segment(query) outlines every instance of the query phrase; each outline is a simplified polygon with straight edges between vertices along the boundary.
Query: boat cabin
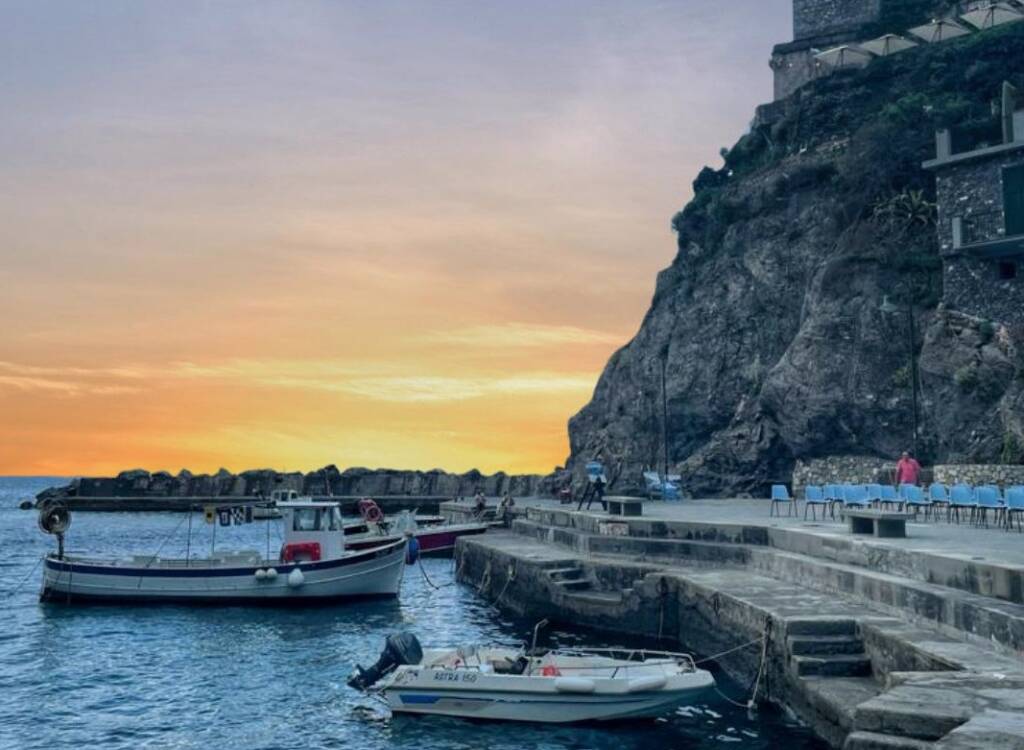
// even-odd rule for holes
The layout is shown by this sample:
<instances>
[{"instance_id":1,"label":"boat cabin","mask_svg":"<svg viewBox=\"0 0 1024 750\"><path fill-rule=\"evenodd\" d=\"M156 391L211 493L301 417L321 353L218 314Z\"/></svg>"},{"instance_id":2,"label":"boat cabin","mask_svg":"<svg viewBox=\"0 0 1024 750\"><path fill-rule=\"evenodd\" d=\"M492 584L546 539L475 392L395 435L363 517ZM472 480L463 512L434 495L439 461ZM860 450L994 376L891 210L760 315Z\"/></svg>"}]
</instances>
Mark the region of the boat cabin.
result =
<instances>
[{"instance_id":1,"label":"boat cabin","mask_svg":"<svg viewBox=\"0 0 1024 750\"><path fill-rule=\"evenodd\" d=\"M281 552L281 562L308 561L317 561L323 559L335 559L341 557L345 549L343 521L340 506L338 502L297 499L284 502L279 502L277 506L282 513L282 521L284 529L284 541Z\"/></svg>"}]
</instances>

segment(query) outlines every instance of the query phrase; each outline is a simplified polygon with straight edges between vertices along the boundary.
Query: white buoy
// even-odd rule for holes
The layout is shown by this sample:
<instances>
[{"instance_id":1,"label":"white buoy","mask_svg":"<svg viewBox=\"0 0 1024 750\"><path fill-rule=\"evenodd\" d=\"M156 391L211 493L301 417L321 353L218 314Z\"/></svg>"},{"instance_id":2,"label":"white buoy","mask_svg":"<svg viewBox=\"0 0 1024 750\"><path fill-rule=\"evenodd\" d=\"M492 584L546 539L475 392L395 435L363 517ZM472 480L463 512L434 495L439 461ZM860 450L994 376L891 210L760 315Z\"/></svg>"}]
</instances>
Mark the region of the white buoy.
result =
<instances>
[{"instance_id":1,"label":"white buoy","mask_svg":"<svg viewBox=\"0 0 1024 750\"><path fill-rule=\"evenodd\" d=\"M267 579L276 579L278 573L275 568L267 568L265 574Z\"/></svg>"},{"instance_id":2,"label":"white buoy","mask_svg":"<svg viewBox=\"0 0 1024 750\"><path fill-rule=\"evenodd\" d=\"M266 570L260 568L255 571L254 575L257 580L262 580L266 578L267 574Z\"/></svg>"},{"instance_id":3,"label":"white buoy","mask_svg":"<svg viewBox=\"0 0 1024 750\"><path fill-rule=\"evenodd\" d=\"M296 588L302 585L304 581L304 576L302 572L299 568L294 568L288 576L287 582L290 587Z\"/></svg>"}]
</instances>

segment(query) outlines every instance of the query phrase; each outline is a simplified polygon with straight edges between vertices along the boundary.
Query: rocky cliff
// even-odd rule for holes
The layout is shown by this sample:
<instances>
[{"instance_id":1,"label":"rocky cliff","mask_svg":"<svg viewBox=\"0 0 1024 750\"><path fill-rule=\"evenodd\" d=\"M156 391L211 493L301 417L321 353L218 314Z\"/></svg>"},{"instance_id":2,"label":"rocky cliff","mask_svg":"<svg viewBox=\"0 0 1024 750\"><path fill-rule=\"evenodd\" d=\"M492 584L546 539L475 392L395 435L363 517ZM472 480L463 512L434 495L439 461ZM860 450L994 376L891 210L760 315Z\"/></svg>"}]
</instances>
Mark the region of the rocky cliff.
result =
<instances>
[{"instance_id":1,"label":"rocky cliff","mask_svg":"<svg viewBox=\"0 0 1024 750\"><path fill-rule=\"evenodd\" d=\"M570 420L571 468L579 476L584 462L600 454L619 476L619 488L637 484L643 467L661 468L666 433L668 467L683 475L684 490L693 495L763 492L769 482L789 479L796 459L843 454L890 457L912 443L911 348L920 369L920 452L926 460L953 463L1020 461L1024 435L1024 372L1018 350L1022 334L994 321L975 319L942 306L942 266L935 237L934 182L920 163L934 155L933 136L937 126L984 127L1001 81L1024 82L1024 23L875 60L869 67L820 79L760 112L751 131L726 153L722 169L704 169L694 184L695 198L673 219L679 250L672 264L659 275L651 307L634 339L612 356L598 382L592 401ZM880 311L886 296L904 312L894 315ZM912 304L915 335L911 340L907 304Z\"/></svg>"},{"instance_id":2,"label":"rocky cliff","mask_svg":"<svg viewBox=\"0 0 1024 750\"><path fill-rule=\"evenodd\" d=\"M112 478L79 478L65 486L48 489L38 495L38 499L69 497L100 498L250 497L262 494L268 496L274 489L293 489L304 495L365 496L419 496L442 497L471 496L479 490L490 497L509 493L515 496L532 496L550 492L553 479L534 475L483 474L475 470L462 474L447 473L441 470L423 471L353 468L342 471L331 465L315 471L283 473L268 469L251 470L235 474L223 469L214 474L194 474L184 470L176 475L165 472L150 472L140 469L125 471Z\"/></svg>"}]
</instances>

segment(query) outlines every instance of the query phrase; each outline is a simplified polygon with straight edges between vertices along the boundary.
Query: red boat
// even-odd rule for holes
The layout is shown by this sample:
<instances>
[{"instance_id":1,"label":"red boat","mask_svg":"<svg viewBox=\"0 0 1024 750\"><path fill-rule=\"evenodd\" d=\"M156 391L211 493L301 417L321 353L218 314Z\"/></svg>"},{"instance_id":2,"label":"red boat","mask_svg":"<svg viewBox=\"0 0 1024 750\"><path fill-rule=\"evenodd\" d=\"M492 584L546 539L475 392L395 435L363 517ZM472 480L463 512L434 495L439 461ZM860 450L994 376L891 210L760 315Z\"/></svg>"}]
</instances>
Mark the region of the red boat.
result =
<instances>
[{"instance_id":1,"label":"red boat","mask_svg":"<svg viewBox=\"0 0 1024 750\"><path fill-rule=\"evenodd\" d=\"M442 516L417 516L407 510L390 519L386 519L374 500L364 499L359 501L360 522L344 525L346 549L359 550L379 546L411 534L419 543L420 554L443 554L452 552L459 537L485 533L490 525L483 523L446 524Z\"/></svg>"}]
</instances>

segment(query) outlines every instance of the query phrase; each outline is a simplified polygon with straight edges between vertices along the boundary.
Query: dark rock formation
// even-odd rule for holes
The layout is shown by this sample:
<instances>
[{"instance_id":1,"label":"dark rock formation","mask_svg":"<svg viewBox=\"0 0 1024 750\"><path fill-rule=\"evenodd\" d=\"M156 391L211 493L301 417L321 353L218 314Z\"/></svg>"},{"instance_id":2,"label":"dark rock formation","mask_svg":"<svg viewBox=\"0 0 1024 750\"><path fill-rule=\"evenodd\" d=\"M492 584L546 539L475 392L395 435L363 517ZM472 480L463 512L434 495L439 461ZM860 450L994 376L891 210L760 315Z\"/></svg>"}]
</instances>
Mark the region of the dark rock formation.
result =
<instances>
[{"instance_id":1,"label":"dark rock formation","mask_svg":"<svg viewBox=\"0 0 1024 750\"><path fill-rule=\"evenodd\" d=\"M679 250L673 264L659 275L652 304L635 338L610 358L589 404L570 420L570 468L579 478L585 461L600 455L625 482L635 484L643 467L662 468L663 409L666 413L668 467L683 475L684 490L695 495L764 492L769 482L788 480L796 459L841 454L891 457L912 443L912 411L907 303L912 301L917 333L912 345L920 366L920 452L927 461L962 463L1008 460L1006 446L1024 446L1024 377L1019 346L1024 334L998 322L975 318L942 305L942 266L936 243L933 179L920 165L934 154L934 129L991 117L990 101L1004 78L1024 87L1024 23L876 60L866 70L846 71L815 81L761 114L752 130L727 152L725 168L703 170L694 185L695 199L673 219ZM888 316L879 311L886 296L904 312Z\"/></svg>"},{"instance_id":2,"label":"dark rock formation","mask_svg":"<svg viewBox=\"0 0 1024 750\"><path fill-rule=\"evenodd\" d=\"M442 497L470 496L479 490L490 496L509 494L517 496L533 496L552 493L554 476L493 474L485 475L476 470L461 474L451 474L438 469L426 472L355 468L339 471L333 464L316 471L283 473L268 469L248 470L235 475L222 468L215 474L193 474L185 470L175 476L163 471L151 473L141 469L125 471L112 478L79 478L65 486L47 489L36 497L40 500L54 498L129 498L244 497L267 495L275 489L293 489L304 495L365 496L409 496Z\"/></svg>"}]
</instances>

